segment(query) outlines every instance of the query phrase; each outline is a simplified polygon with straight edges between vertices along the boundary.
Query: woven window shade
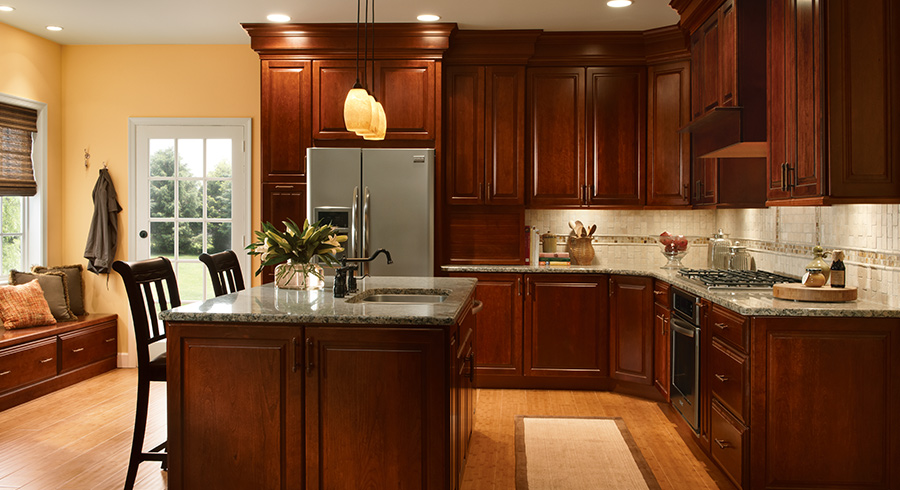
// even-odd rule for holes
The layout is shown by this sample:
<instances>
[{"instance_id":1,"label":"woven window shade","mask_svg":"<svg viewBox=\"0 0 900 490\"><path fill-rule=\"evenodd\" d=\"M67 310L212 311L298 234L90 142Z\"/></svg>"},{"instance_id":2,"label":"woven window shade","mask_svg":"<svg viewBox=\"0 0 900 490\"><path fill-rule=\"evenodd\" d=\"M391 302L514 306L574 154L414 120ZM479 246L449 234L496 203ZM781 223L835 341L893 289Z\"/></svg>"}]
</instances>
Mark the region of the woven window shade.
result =
<instances>
[{"instance_id":1,"label":"woven window shade","mask_svg":"<svg viewBox=\"0 0 900 490\"><path fill-rule=\"evenodd\" d=\"M37 190L32 163L32 133L37 131L37 114L35 110L0 103L0 195L34 196Z\"/></svg>"}]
</instances>

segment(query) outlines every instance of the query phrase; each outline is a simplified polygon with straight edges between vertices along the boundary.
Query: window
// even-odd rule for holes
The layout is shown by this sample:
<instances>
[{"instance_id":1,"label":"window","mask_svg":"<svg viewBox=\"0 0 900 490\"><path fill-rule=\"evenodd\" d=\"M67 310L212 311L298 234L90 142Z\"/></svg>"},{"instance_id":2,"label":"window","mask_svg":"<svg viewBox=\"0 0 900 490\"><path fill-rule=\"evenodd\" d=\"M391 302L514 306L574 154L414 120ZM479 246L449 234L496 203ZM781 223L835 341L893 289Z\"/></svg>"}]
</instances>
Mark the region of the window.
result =
<instances>
[{"instance_id":1,"label":"window","mask_svg":"<svg viewBox=\"0 0 900 490\"><path fill-rule=\"evenodd\" d=\"M36 194L30 196L20 195L0 195L0 283L7 283L10 269L27 270L34 264L46 264L45 229L47 131L46 116L46 104L27 99L0 93L0 105L14 108L29 109L37 112L36 131L31 133L31 163L36 184ZM21 136L21 131L0 130L0 152L10 152L12 135ZM4 165L13 158L5 155L1 160ZM6 119L0 119L1 124ZM20 146L21 140L15 146Z\"/></svg>"}]
</instances>

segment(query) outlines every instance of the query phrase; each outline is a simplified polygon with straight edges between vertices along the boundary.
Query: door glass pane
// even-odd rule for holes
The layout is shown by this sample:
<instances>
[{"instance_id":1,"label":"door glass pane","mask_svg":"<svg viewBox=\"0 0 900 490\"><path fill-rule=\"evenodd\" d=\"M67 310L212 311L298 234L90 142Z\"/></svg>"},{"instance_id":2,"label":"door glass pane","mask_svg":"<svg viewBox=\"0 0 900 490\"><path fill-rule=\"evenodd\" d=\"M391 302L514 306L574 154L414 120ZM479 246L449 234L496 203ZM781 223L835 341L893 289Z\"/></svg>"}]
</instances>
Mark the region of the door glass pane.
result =
<instances>
[{"instance_id":1,"label":"door glass pane","mask_svg":"<svg viewBox=\"0 0 900 490\"><path fill-rule=\"evenodd\" d=\"M174 177L174 172L175 152L174 139L149 139L149 175L152 177Z\"/></svg>"},{"instance_id":2,"label":"door glass pane","mask_svg":"<svg viewBox=\"0 0 900 490\"><path fill-rule=\"evenodd\" d=\"M150 181L150 214L151 218L174 218L174 181Z\"/></svg>"},{"instance_id":3,"label":"door glass pane","mask_svg":"<svg viewBox=\"0 0 900 490\"><path fill-rule=\"evenodd\" d=\"M178 261L176 274L180 297L183 303L204 300L204 294L205 266L200 262L194 262Z\"/></svg>"},{"instance_id":4,"label":"door glass pane","mask_svg":"<svg viewBox=\"0 0 900 490\"><path fill-rule=\"evenodd\" d=\"M3 213L2 220L2 233L22 233L23 211L23 198L19 196L3 196L1 208Z\"/></svg>"},{"instance_id":5,"label":"door glass pane","mask_svg":"<svg viewBox=\"0 0 900 490\"><path fill-rule=\"evenodd\" d=\"M207 226L207 253L212 254L227 250L231 248L232 238L232 223L228 222L223 223L215 222L210 222Z\"/></svg>"},{"instance_id":6,"label":"door glass pane","mask_svg":"<svg viewBox=\"0 0 900 490\"><path fill-rule=\"evenodd\" d=\"M178 229L179 250L178 259L191 257L196 259L203 251L203 222L180 222Z\"/></svg>"},{"instance_id":7,"label":"door glass pane","mask_svg":"<svg viewBox=\"0 0 900 490\"><path fill-rule=\"evenodd\" d=\"M200 177L204 176L203 165L204 160L203 155L203 139L178 139L179 174L179 178Z\"/></svg>"},{"instance_id":8,"label":"door glass pane","mask_svg":"<svg viewBox=\"0 0 900 490\"><path fill-rule=\"evenodd\" d=\"M178 201L179 205L178 214L179 218L202 218L203 207L201 191L201 182L194 180L179 180L179 194Z\"/></svg>"},{"instance_id":9,"label":"door glass pane","mask_svg":"<svg viewBox=\"0 0 900 490\"><path fill-rule=\"evenodd\" d=\"M211 219L227 219L231 218L232 212L232 190L231 181L223 180L213 180L207 182L207 217Z\"/></svg>"},{"instance_id":10,"label":"door glass pane","mask_svg":"<svg viewBox=\"0 0 900 490\"><path fill-rule=\"evenodd\" d=\"M232 175L232 141L229 139L207 139L207 171L206 176L216 178L230 178Z\"/></svg>"},{"instance_id":11,"label":"door glass pane","mask_svg":"<svg viewBox=\"0 0 900 490\"><path fill-rule=\"evenodd\" d=\"M22 257L22 253L21 236L2 236L2 266L2 270L5 275L11 269L23 270Z\"/></svg>"},{"instance_id":12,"label":"door glass pane","mask_svg":"<svg viewBox=\"0 0 900 490\"><path fill-rule=\"evenodd\" d=\"M174 231L174 222L150 222L150 255L154 257L162 255L171 258L175 256L174 245L175 238Z\"/></svg>"}]
</instances>

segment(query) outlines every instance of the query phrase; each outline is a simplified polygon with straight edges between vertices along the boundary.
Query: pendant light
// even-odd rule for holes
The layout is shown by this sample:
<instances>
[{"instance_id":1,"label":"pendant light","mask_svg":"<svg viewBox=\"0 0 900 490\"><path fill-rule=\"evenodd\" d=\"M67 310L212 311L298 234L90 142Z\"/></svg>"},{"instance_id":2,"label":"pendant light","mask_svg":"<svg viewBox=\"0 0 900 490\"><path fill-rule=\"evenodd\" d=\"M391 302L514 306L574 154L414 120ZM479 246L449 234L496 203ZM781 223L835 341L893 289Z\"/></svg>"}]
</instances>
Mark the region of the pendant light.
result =
<instances>
[{"instance_id":1,"label":"pendant light","mask_svg":"<svg viewBox=\"0 0 900 490\"><path fill-rule=\"evenodd\" d=\"M382 104L376 101L372 95L373 109L373 116L370 122L368 134L363 136L365 140L376 141L384 140L386 132L386 119L384 110ZM373 94L375 91L375 72L374 68L375 58L374 51L375 53L375 0L372 0L372 62L373 66L372 71L372 80Z\"/></svg>"},{"instance_id":2,"label":"pendant light","mask_svg":"<svg viewBox=\"0 0 900 490\"><path fill-rule=\"evenodd\" d=\"M357 41L356 64L356 82L346 96L344 106L344 114L345 126L348 131L352 131L358 134L361 131L368 131L372 124L371 119L373 110L371 97L366 90L360 83L359 76L359 25L360 17L359 13L360 5L360 0L357 0Z\"/></svg>"}]
</instances>

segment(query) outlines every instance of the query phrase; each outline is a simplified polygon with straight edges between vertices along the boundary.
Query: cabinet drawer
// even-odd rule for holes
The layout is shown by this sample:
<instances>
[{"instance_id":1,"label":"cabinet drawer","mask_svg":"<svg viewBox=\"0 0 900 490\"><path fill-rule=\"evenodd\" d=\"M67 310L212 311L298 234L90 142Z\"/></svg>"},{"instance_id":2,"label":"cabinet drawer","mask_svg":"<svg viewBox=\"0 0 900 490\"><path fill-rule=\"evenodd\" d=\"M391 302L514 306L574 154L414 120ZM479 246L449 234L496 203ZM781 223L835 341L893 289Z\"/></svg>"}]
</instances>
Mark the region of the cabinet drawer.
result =
<instances>
[{"instance_id":1,"label":"cabinet drawer","mask_svg":"<svg viewBox=\"0 0 900 490\"><path fill-rule=\"evenodd\" d=\"M713 400L710 420L711 444L711 457L738 487L742 489L744 463L745 443L749 436L747 428L728 413L717 401Z\"/></svg>"},{"instance_id":2,"label":"cabinet drawer","mask_svg":"<svg viewBox=\"0 0 900 490\"><path fill-rule=\"evenodd\" d=\"M748 343L748 318L733 312L718 305L713 304L710 314L710 324L713 335L720 337L730 342L742 352L746 354Z\"/></svg>"},{"instance_id":3,"label":"cabinet drawer","mask_svg":"<svg viewBox=\"0 0 900 490\"><path fill-rule=\"evenodd\" d=\"M54 377L57 373L57 348L56 337L36 341L6 349L0 353L0 393L16 388Z\"/></svg>"},{"instance_id":4,"label":"cabinet drawer","mask_svg":"<svg viewBox=\"0 0 900 490\"><path fill-rule=\"evenodd\" d=\"M708 380L712 395L718 398L721 402L725 406L744 422L746 422L744 389L747 382L748 362L747 358L741 354L728 347L717 339L714 339L711 344L711 350L709 358L709 370Z\"/></svg>"},{"instance_id":5,"label":"cabinet drawer","mask_svg":"<svg viewBox=\"0 0 900 490\"><path fill-rule=\"evenodd\" d=\"M115 356L117 352L117 330L116 323L100 325L87 329L60 335L61 345L61 372L72 370L106 358Z\"/></svg>"},{"instance_id":6,"label":"cabinet drawer","mask_svg":"<svg viewBox=\"0 0 900 490\"><path fill-rule=\"evenodd\" d=\"M670 308L671 301L670 294L670 286L668 283L657 280L654 282L653 295L655 303L668 309Z\"/></svg>"}]
</instances>

